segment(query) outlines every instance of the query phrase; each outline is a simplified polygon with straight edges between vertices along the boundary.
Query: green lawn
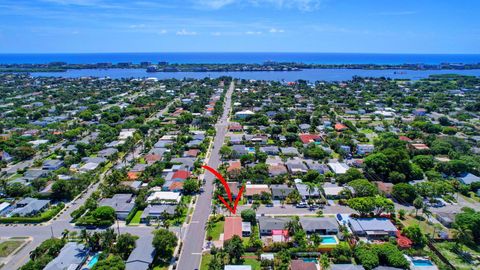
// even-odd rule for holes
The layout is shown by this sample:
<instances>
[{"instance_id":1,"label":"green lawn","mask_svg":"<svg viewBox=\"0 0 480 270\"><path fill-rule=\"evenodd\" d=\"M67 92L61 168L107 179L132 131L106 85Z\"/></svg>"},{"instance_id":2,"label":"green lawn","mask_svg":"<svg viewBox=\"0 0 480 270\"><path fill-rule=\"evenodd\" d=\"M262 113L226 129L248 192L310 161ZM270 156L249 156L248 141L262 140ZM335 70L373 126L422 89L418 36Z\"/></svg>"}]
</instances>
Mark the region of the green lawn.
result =
<instances>
[{"instance_id":1,"label":"green lawn","mask_svg":"<svg viewBox=\"0 0 480 270\"><path fill-rule=\"evenodd\" d=\"M208 265L211 259L211 255L209 254L203 254L202 257L200 268L200 270L208 270Z\"/></svg>"},{"instance_id":2,"label":"green lawn","mask_svg":"<svg viewBox=\"0 0 480 270\"><path fill-rule=\"evenodd\" d=\"M6 257L11 254L14 250L21 246L22 242L23 241L6 241L1 243L0 244L0 257Z\"/></svg>"},{"instance_id":3,"label":"green lawn","mask_svg":"<svg viewBox=\"0 0 480 270\"><path fill-rule=\"evenodd\" d=\"M248 265L252 266L252 270L261 270L261 262L256 259L251 259L247 258L249 259L245 259L243 265ZM200 270L208 270L208 265L211 259L211 255L209 254L204 254L203 256L202 254L202 259L201 263ZM245 253L245 256L257 256L253 253Z\"/></svg>"},{"instance_id":4,"label":"green lawn","mask_svg":"<svg viewBox=\"0 0 480 270\"><path fill-rule=\"evenodd\" d=\"M374 133L374 131L370 129L362 129L359 131L365 134L369 134Z\"/></svg>"},{"instance_id":5,"label":"green lawn","mask_svg":"<svg viewBox=\"0 0 480 270\"><path fill-rule=\"evenodd\" d=\"M219 240L220 234L222 234L224 230L224 221L217 221L215 224L214 228L209 232L207 233L207 237L212 237L212 240Z\"/></svg>"},{"instance_id":6,"label":"green lawn","mask_svg":"<svg viewBox=\"0 0 480 270\"><path fill-rule=\"evenodd\" d=\"M246 258L248 259L244 259L244 265L248 265L252 266L252 270L261 270L261 262L259 260L255 259ZM245 253L244 257L245 256L257 256L253 253Z\"/></svg>"},{"instance_id":7,"label":"green lawn","mask_svg":"<svg viewBox=\"0 0 480 270\"><path fill-rule=\"evenodd\" d=\"M418 219L414 217L406 214L405 219L400 221L406 226L408 226L416 224L420 227L423 232L427 234L431 234L432 235L434 231L434 226L428 223L424 220L423 221L423 217L419 215ZM442 226L442 231L448 231L448 229ZM439 231L437 228L436 233L440 232Z\"/></svg>"},{"instance_id":8,"label":"green lawn","mask_svg":"<svg viewBox=\"0 0 480 270\"><path fill-rule=\"evenodd\" d=\"M143 210L140 210L136 212L134 217L131 220L129 224L130 225L138 225L140 222L141 216L143 212Z\"/></svg>"}]
</instances>

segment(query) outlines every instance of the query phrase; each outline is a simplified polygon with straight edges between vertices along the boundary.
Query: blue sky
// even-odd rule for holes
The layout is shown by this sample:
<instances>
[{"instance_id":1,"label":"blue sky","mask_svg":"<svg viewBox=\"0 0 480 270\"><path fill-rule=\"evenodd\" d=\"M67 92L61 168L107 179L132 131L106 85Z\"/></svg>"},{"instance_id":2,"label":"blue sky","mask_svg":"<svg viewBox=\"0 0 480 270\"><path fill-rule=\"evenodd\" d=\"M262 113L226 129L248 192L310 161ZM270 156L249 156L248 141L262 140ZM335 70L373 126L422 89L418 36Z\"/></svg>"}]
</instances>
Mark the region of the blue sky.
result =
<instances>
[{"instance_id":1,"label":"blue sky","mask_svg":"<svg viewBox=\"0 0 480 270\"><path fill-rule=\"evenodd\" d=\"M0 53L108 52L353 52L376 53L480 53L480 1L472 0L455 1L451 0L285 0L157 0L127 1L121 0L0 0Z\"/></svg>"}]
</instances>

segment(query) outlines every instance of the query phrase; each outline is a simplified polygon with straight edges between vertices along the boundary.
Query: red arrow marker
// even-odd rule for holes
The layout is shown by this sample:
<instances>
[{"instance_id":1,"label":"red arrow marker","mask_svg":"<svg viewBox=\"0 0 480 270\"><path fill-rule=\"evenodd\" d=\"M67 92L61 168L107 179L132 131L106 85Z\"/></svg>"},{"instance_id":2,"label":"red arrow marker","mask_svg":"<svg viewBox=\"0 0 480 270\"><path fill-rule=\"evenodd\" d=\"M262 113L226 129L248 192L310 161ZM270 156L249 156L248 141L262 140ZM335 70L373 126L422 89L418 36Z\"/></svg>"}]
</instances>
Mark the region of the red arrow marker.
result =
<instances>
[{"instance_id":1,"label":"red arrow marker","mask_svg":"<svg viewBox=\"0 0 480 270\"><path fill-rule=\"evenodd\" d=\"M237 196L235 202L233 202L232 196L230 189L226 181L220 173L214 169L209 166L205 165L201 167L209 171L217 177L220 181L224 187L226 191L229 201L228 203L224 198L219 195L217 196L220 200L232 214L236 214L236 209L238 205L239 199L240 199L244 189L244 186L241 187ZM231 205L233 203L233 209Z\"/></svg>"}]
</instances>

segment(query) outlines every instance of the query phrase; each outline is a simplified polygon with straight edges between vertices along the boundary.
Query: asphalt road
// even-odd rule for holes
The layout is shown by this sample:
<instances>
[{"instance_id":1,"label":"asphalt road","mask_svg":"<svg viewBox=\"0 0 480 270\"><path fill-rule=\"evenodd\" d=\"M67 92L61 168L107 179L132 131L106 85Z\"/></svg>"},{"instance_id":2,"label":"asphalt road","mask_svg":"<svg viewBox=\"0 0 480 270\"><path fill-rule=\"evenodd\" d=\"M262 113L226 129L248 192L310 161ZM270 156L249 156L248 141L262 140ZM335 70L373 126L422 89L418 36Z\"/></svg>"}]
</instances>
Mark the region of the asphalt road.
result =
<instances>
[{"instance_id":1,"label":"asphalt road","mask_svg":"<svg viewBox=\"0 0 480 270\"><path fill-rule=\"evenodd\" d=\"M180 255L177 267L177 269L186 270L191 270L198 269L200 264L205 236L205 226L211 211L212 196L213 192L215 178L213 174L207 172L204 176L205 181L204 192L198 197L195 209L190 223L187 228L186 234L183 243L183 249ZM220 157L219 150L223 144L227 132L228 120L231 104L231 98L234 88L234 83L232 82L225 96L224 109L222 117L218 121L216 125L216 133L213 144L213 148L209 159L207 165L215 169L220 165Z\"/></svg>"}]
</instances>

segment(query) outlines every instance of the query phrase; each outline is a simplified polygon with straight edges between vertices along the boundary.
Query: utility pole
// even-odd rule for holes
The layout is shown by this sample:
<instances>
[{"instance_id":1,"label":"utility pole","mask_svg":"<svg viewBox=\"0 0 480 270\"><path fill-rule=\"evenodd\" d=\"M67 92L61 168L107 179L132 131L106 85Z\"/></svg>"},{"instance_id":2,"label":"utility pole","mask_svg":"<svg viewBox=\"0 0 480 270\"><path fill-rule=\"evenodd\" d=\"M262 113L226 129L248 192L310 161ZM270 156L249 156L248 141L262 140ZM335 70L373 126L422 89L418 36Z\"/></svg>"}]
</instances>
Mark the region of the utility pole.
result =
<instances>
[{"instance_id":1,"label":"utility pole","mask_svg":"<svg viewBox=\"0 0 480 270\"><path fill-rule=\"evenodd\" d=\"M116 218L117 227L117 231L118 237L120 234L119 224L118 217L116 217Z\"/></svg>"},{"instance_id":2,"label":"utility pole","mask_svg":"<svg viewBox=\"0 0 480 270\"><path fill-rule=\"evenodd\" d=\"M54 238L53 228L52 224L50 228L51 228L51 238Z\"/></svg>"}]
</instances>

